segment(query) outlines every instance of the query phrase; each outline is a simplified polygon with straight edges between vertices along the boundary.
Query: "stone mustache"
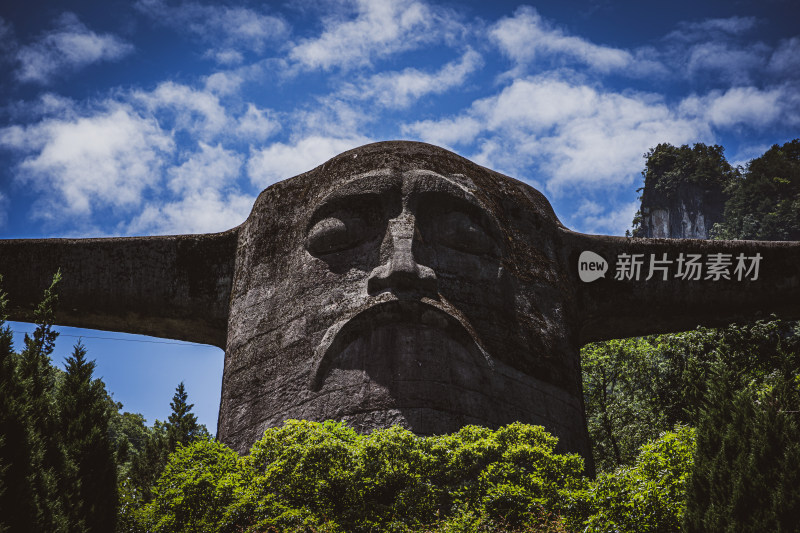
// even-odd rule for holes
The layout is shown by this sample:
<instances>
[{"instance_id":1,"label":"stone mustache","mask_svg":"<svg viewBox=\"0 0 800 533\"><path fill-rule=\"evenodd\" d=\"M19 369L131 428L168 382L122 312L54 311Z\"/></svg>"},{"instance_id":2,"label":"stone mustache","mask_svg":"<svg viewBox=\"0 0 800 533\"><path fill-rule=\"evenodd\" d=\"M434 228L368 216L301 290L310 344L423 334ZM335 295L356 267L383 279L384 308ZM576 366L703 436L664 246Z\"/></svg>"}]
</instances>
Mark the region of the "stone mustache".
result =
<instances>
[{"instance_id":1,"label":"stone mustache","mask_svg":"<svg viewBox=\"0 0 800 533\"><path fill-rule=\"evenodd\" d=\"M494 427L515 421L542 425L560 439L561 450L578 452L592 462L582 400L579 347L591 341L717 325L777 313L788 318L800 318L800 243L637 239L579 234L562 226L544 196L526 184L477 165L445 149L414 142L381 142L351 150L308 172L273 185L261 193L244 224L219 234L97 239L0 240L0 271L13 306L9 319L30 321L34 304L58 267L63 273L58 324L137 333L216 345L226 350L217 438L242 453L268 428L290 418L344 420L362 431L399 423L419 434L449 433L468 423ZM690 257L723 257L732 263L726 275L680 276L681 260ZM591 283L580 281L579 256L589 251L595 268L608 261L608 272L594 273ZM734 270L737 257L750 259L749 271Z\"/></svg>"}]
</instances>

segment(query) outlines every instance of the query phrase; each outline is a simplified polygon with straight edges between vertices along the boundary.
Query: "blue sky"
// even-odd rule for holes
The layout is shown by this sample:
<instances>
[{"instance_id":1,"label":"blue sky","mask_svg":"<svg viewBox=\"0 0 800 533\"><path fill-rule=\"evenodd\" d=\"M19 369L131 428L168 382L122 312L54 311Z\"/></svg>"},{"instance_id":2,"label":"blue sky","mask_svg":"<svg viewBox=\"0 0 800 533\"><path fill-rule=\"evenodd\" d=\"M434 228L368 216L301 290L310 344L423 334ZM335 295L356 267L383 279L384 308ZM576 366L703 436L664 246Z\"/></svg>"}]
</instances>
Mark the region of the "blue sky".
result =
<instances>
[{"instance_id":1,"label":"blue sky","mask_svg":"<svg viewBox=\"0 0 800 533\"><path fill-rule=\"evenodd\" d=\"M564 225L581 232L620 235L631 226L645 151L659 143L721 143L730 162L742 164L771 146L800 136L800 7L790 0L672 2L573 0L537 2L332 1L248 2L74 0L3 2L0 13L0 238L83 237L215 232L235 227L245 219L258 192L271 184L310 169L342 151L373 141L392 139L421 140L444 146L481 164L531 183L548 197ZM223 359L220 349L115 333L63 328L55 359L60 361L81 336L107 385L126 410L143 413L149 422L167 417L174 388L183 379L201 421L215 430ZM30 325L13 323L14 331L30 331Z\"/></svg>"}]
</instances>

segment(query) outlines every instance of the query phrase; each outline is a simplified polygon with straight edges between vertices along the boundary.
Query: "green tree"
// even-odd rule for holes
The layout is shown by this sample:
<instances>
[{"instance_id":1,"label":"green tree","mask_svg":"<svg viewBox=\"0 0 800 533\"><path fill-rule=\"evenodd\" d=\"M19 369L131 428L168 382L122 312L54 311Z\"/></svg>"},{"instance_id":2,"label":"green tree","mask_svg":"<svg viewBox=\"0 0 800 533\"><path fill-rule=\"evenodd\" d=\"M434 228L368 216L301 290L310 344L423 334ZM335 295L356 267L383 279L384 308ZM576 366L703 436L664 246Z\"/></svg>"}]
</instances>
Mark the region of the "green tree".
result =
<instances>
[{"instance_id":1,"label":"green tree","mask_svg":"<svg viewBox=\"0 0 800 533\"><path fill-rule=\"evenodd\" d=\"M611 471L618 466L631 464L639 447L677 424L697 426L704 397L715 365L723 365L749 380L761 381L777 369L789 365L800 365L800 330L797 323L773 319L745 325L733 325L719 329L703 328L681 333L611 341L586 345L581 351L584 397L588 427L596 463L600 471Z\"/></svg>"},{"instance_id":2,"label":"green tree","mask_svg":"<svg viewBox=\"0 0 800 533\"><path fill-rule=\"evenodd\" d=\"M143 416L137 413L122 412L123 406L120 402L117 402L108 394L106 398L109 415L109 435L114 447L114 451L118 467L118 472L120 479L124 479L128 476L132 461L145 447L150 431Z\"/></svg>"},{"instance_id":3,"label":"green tree","mask_svg":"<svg viewBox=\"0 0 800 533\"><path fill-rule=\"evenodd\" d=\"M45 290L43 299L34 312L34 318L37 326L32 336L26 334L24 340L25 347L19 355L18 370L23 391L22 398L24 404L30 454L30 482L33 504L36 510L35 523L37 530L55 532L66 531L67 523L62 500L59 496L58 476L67 467L59 438L55 401L57 371L52 367L50 358L58 333L52 329L57 298L56 288L61 275L57 272L49 288Z\"/></svg>"},{"instance_id":4,"label":"green tree","mask_svg":"<svg viewBox=\"0 0 800 533\"><path fill-rule=\"evenodd\" d=\"M107 396L103 382L92 378L95 362L86 360L86 350L80 341L66 361L66 372L58 392L58 404L60 411L62 444L66 454L66 463L72 467L62 473L61 485L71 532L113 532L116 516L117 498L117 474L113 446L109 432L109 417Z\"/></svg>"},{"instance_id":5,"label":"green tree","mask_svg":"<svg viewBox=\"0 0 800 533\"><path fill-rule=\"evenodd\" d=\"M182 381L177 388L170 404L172 411L166 423L157 420L149 431L141 446L131 458L126 475L120 482L120 493L126 510L122 514L122 522L129 523L132 519L131 513L143 502L149 502L153 495L152 490L167 463L170 454L181 446L186 445L197 439L208 440L210 436L205 426L197 423L197 418L191 411L193 404L188 403L188 394Z\"/></svg>"},{"instance_id":6,"label":"green tree","mask_svg":"<svg viewBox=\"0 0 800 533\"><path fill-rule=\"evenodd\" d=\"M621 466L614 471L600 474L587 492L587 503L589 515L582 524L581 530L594 533L663 533L679 531L686 508L686 492L692 468L692 459L695 446L695 431L691 428L677 426L674 431L666 432L654 441L642 446L632 466Z\"/></svg>"},{"instance_id":7,"label":"green tree","mask_svg":"<svg viewBox=\"0 0 800 533\"><path fill-rule=\"evenodd\" d=\"M24 394L17 367L19 358L13 349L13 339L11 330L6 324L7 297L0 291L0 509L4 510L0 515L0 532L19 532L36 531L36 510L33 504L33 497L31 483L31 458L28 437L28 424L24 402Z\"/></svg>"},{"instance_id":8,"label":"green tree","mask_svg":"<svg viewBox=\"0 0 800 533\"><path fill-rule=\"evenodd\" d=\"M666 371L666 362L657 351L652 338L633 338L588 344L581 351L584 397L589 435L592 441L594 458L599 471L610 471L618 466L632 463L641 445L655 438L669 427L665 414L658 402L659 385L664 380L663 375Z\"/></svg>"},{"instance_id":9,"label":"green tree","mask_svg":"<svg viewBox=\"0 0 800 533\"><path fill-rule=\"evenodd\" d=\"M774 145L761 156L750 161L744 173L740 178L732 180L727 189L729 196L725 206L723 223L715 225L713 233L717 238L731 239L778 240L800 240L800 139L795 139L780 146Z\"/></svg>"},{"instance_id":10,"label":"green tree","mask_svg":"<svg viewBox=\"0 0 800 533\"><path fill-rule=\"evenodd\" d=\"M714 531L725 532L797 531L797 518L800 514L800 406L800 368L790 366L772 374L762 381L752 381L742 388L742 377L726 367L717 366L698 425L697 448L694 461L695 466L689 487L685 528L688 532Z\"/></svg>"},{"instance_id":11,"label":"green tree","mask_svg":"<svg viewBox=\"0 0 800 533\"><path fill-rule=\"evenodd\" d=\"M179 445L184 445L192 441L194 438L206 435L205 427L198 424L196 416L191 411L194 404L187 404L188 394L182 381L177 388L172 400L170 404L172 411L168 419L167 428L168 446L170 452L174 451Z\"/></svg>"}]
</instances>

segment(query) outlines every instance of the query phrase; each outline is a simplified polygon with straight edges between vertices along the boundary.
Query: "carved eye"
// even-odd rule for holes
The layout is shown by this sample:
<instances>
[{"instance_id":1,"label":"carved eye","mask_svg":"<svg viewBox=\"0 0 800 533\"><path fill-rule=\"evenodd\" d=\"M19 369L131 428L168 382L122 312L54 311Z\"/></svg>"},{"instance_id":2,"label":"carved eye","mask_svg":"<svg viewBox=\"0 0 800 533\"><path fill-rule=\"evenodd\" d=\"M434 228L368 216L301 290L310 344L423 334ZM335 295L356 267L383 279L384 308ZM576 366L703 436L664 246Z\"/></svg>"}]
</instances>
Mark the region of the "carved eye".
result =
<instances>
[{"instance_id":1,"label":"carved eye","mask_svg":"<svg viewBox=\"0 0 800 533\"><path fill-rule=\"evenodd\" d=\"M436 239L439 243L456 250L477 255L496 254L497 248L494 241L484 228L463 212L457 211L435 216Z\"/></svg>"},{"instance_id":2,"label":"carved eye","mask_svg":"<svg viewBox=\"0 0 800 533\"><path fill-rule=\"evenodd\" d=\"M361 243L366 236L366 228L363 220L356 217L343 217L332 216L318 221L309 231L305 247L313 254L324 254L337 252L352 248Z\"/></svg>"}]
</instances>

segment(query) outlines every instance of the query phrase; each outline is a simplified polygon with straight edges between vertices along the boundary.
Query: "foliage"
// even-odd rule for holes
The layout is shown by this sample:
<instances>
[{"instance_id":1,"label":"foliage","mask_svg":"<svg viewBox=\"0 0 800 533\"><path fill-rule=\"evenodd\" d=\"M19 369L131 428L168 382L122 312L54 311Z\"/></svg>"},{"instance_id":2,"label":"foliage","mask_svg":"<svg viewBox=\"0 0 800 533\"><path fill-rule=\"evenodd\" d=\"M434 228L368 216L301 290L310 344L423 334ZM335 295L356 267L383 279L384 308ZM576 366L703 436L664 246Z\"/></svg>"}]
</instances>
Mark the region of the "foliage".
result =
<instances>
[{"instance_id":1,"label":"foliage","mask_svg":"<svg viewBox=\"0 0 800 533\"><path fill-rule=\"evenodd\" d=\"M26 334L24 338L25 347L18 356L17 373L22 392L21 399L24 409L24 418L26 426L30 473L26 484L30 488L35 514L31 521L37 530L57 532L66 530L67 524L63 499L59 497L58 474L71 466L65 463L64 453L59 439L57 409L55 401L57 371L52 367L50 357L58 334L52 328L57 300L56 286L60 280L60 274L56 273L49 288L45 290L43 299L34 311L34 316L37 326L32 336Z\"/></svg>"},{"instance_id":2,"label":"foliage","mask_svg":"<svg viewBox=\"0 0 800 533\"><path fill-rule=\"evenodd\" d=\"M726 186L737 173L724 157L724 148L719 145L708 146L702 143L696 143L691 148L687 145L676 147L664 142L652 149L645 155L646 161L646 167L643 173L646 187L651 180L653 189L664 194L669 198L673 194L684 184L691 183L706 186Z\"/></svg>"},{"instance_id":3,"label":"foliage","mask_svg":"<svg viewBox=\"0 0 800 533\"><path fill-rule=\"evenodd\" d=\"M750 161L744 173L740 178L732 180L727 189L729 198L725 206L723 223L715 225L713 233L716 238L731 239L776 240L800 240L800 139L796 139L781 146L774 145L761 156Z\"/></svg>"},{"instance_id":4,"label":"foliage","mask_svg":"<svg viewBox=\"0 0 800 533\"><path fill-rule=\"evenodd\" d=\"M306 532L415 531L448 532L585 531L656 532L677 530L681 522L694 445L694 429L680 426L642 447L632 466L600 475L595 482L582 475L582 458L555 453L556 439L539 427L515 423L497 430L468 426L454 434L421 438L397 426L362 436L342 423L289 421L283 427L269 429L244 458L217 442L199 440L174 452L155 488L153 501L136 511L136 531L169 532L254 532L279 531Z\"/></svg>"},{"instance_id":5,"label":"foliage","mask_svg":"<svg viewBox=\"0 0 800 533\"><path fill-rule=\"evenodd\" d=\"M61 444L64 450L67 468L60 475L61 496L65 501L65 512L71 531L100 532L112 531L115 525L117 501L117 474L113 446L109 436L109 419L107 395L102 381L91 379L96 363L85 360L86 350L80 342L74 348L72 355L66 359L66 373L57 393L59 412Z\"/></svg>"},{"instance_id":6,"label":"foliage","mask_svg":"<svg viewBox=\"0 0 800 533\"><path fill-rule=\"evenodd\" d=\"M7 299L0 291L0 510L0 532L36 531L63 532L113 531L118 509L129 509L141 504L140 493L123 490L122 505L118 504L118 483L125 489L130 486L131 473L139 457L147 456L147 443L158 442L164 446L154 454L161 463L157 472L146 480L146 490L153 485L170 451L167 435L172 434L176 446L197 436L208 438L207 430L196 422L182 384L173 401L175 427L157 422L154 429L147 428L141 415L119 412L122 405L112 400L101 380L93 379L94 363L86 360L86 351L79 342L66 362L66 373L53 366L50 357L58 334L52 328L57 300L56 288L61 276L57 273L34 313L37 326L33 334L25 336L24 349L19 353L14 352L12 332L5 326ZM127 525L123 519L119 531Z\"/></svg>"},{"instance_id":7,"label":"foliage","mask_svg":"<svg viewBox=\"0 0 800 533\"><path fill-rule=\"evenodd\" d=\"M773 319L758 321L749 325L734 325L718 329L702 328L682 333L588 344L581 350L584 396L588 428L593 444L594 459L600 471L609 471L621 465L629 465L639 447L676 424L698 425L699 410L715 365L719 364L736 371L742 378L741 387L748 380L759 381L784 365L800 365L800 329L797 323Z\"/></svg>"},{"instance_id":8,"label":"foliage","mask_svg":"<svg viewBox=\"0 0 800 533\"><path fill-rule=\"evenodd\" d=\"M588 432L593 443L593 454L599 471L613 470L616 466L631 463L642 444L657 437L668 425L666 415L657 397L658 385L664 381L669 370L668 361L660 357L653 339L635 338L589 344L581 350L584 400L586 408Z\"/></svg>"},{"instance_id":9,"label":"foliage","mask_svg":"<svg viewBox=\"0 0 800 533\"><path fill-rule=\"evenodd\" d=\"M600 533L625 532L638 533L679 531L685 509L685 494L692 466L695 433L692 428L679 426L672 432L666 432L656 440L642 447L632 466L619 467L616 471L601 474L589 490L587 499L591 514L583 524L587 531Z\"/></svg>"},{"instance_id":10,"label":"foliage","mask_svg":"<svg viewBox=\"0 0 800 533\"><path fill-rule=\"evenodd\" d=\"M168 416L167 431L168 447L170 451L175 450L178 445L184 445L190 442L197 437L207 437L207 432L204 426L198 425L196 416L191 411L193 404L187 404L188 394L182 381L177 388L170 405L173 412Z\"/></svg>"},{"instance_id":11,"label":"foliage","mask_svg":"<svg viewBox=\"0 0 800 533\"><path fill-rule=\"evenodd\" d=\"M197 423L196 417L191 411L193 404L187 403L188 394L182 381L177 388L171 403L172 411L166 423L156 420L152 428L146 428L141 415L124 414L117 426L133 438L127 441L133 449L119 482L120 502L118 516L118 531L136 531L136 514L141 507L153 499L153 488L167 465L170 454L184 445L197 440L207 441L211 438L205 426Z\"/></svg>"},{"instance_id":12,"label":"foliage","mask_svg":"<svg viewBox=\"0 0 800 533\"><path fill-rule=\"evenodd\" d=\"M509 530L559 530L559 513L578 513L581 491L587 487L580 456L555 454L556 439L539 427L513 424L494 431L469 425L455 434L422 438L398 427L360 435L342 423L289 421L283 427L268 429L247 457L240 457L219 443L201 440L178 449L169 462L155 488L153 501L138 512L139 528L150 531L409 531L427 527L440 527L442 531L468 530L460 528L501 525Z\"/></svg>"},{"instance_id":13,"label":"foliage","mask_svg":"<svg viewBox=\"0 0 800 533\"><path fill-rule=\"evenodd\" d=\"M762 381L752 380L744 389L738 386L741 378L729 368L720 365L715 368L715 374L700 417L694 470L690 484L685 527L687 531L753 532L768 531L782 532L797 531L797 518L800 514L800 401L800 367L788 366L769 375Z\"/></svg>"},{"instance_id":14,"label":"foliage","mask_svg":"<svg viewBox=\"0 0 800 533\"><path fill-rule=\"evenodd\" d=\"M109 433L110 439L114 446L114 451L117 462L119 478L124 480L128 475L134 458L142 452L153 429L147 427L146 421L142 415L137 413L121 412L123 405L107 395L106 401L109 418Z\"/></svg>"},{"instance_id":15,"label":"foliage","mask_svg":"<svg viewBox=\"0 0 800 533\"><path fill-rule=\"evenodd\" d=\"M0 513L0 532L10 531L17 532L34 531L36 511L33 502L33 496L31 482L31 457L23 387L18 374L18 356L13 350L11 329L5 325L7 300L6 295L0 291L0 509L13 511Z\"/></svg>"}]
</instances>

